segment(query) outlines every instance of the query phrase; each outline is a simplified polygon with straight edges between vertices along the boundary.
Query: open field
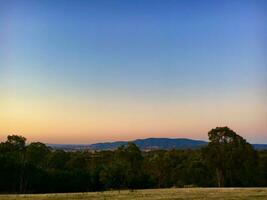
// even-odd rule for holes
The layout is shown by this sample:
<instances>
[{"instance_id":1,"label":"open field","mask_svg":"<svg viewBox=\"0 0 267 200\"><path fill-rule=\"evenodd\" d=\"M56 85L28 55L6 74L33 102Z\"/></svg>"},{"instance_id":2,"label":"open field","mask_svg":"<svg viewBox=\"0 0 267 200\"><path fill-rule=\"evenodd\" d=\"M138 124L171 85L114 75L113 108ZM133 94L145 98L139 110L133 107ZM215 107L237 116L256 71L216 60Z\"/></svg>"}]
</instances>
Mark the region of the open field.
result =
<instances>
[{"instance_id":1,"label":"open field","mask_svg":"<svg viewBox=\"0 0 267 200\"><path fill-rule=\"evenodd\" d=\"M51 194L29 195L0 195L0 200L88 200L123 200L121 199L132 200L142 199L147 200L267 200L267 188L225 188L221 189L215 188L190 188L186 189L159 189L139 190L131 192L129 191L120 191L122 192L114 191L83 193L57 194Z\"/></svg>"}]
</instances>

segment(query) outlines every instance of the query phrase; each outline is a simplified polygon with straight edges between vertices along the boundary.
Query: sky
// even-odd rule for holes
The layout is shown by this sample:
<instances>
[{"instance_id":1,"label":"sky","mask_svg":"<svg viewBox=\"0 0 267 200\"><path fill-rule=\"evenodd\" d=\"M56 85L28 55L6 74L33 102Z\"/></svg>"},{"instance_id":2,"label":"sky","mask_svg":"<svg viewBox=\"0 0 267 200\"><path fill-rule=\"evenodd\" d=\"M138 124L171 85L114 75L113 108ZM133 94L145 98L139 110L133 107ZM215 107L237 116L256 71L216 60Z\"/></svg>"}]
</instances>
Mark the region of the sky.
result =
<instances>
[{"instance_id":1,"label":"sky","mask_svg":"<svg viewBox=\"0 0 267 200\"><path fill-rule=\"evenodd\" d=\"M187 138L208 140L207 135L209 130L218 126L228 126L252 143L267 143L267 27L267 2L263 0L227 0L223 1L193 0L78 0L74 1L66 0L26 0L0 0L0 141L4 140L8 134L19 134L27 138L29 142L38 141L49 143L89 143L152 137Z\"/></svg>"}]
</instances>

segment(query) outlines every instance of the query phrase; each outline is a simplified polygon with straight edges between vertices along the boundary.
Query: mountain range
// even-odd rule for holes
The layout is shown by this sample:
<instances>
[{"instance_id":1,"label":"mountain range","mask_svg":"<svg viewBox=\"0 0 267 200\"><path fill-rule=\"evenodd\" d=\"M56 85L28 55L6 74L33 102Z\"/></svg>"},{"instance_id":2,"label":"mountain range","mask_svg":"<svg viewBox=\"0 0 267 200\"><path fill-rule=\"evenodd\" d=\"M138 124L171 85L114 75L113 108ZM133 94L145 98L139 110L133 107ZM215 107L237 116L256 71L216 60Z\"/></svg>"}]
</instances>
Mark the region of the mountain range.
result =
<instances>
[{"instance_id":1,"label":"mountain range","mask_svg":"<svg viewBox=\"0 0 267 200\"><path fill-rule=\"evenodd\" d=\"M134 143L142 150L165 149L163 150L178 149L198 149L208 144L208 142L206 141L200 140L196 140L184 138L179 138L175 139L169 138L148 138L144 139L138 139L133 141L123 141L109 142L90 144L46 144L49 146L55 149L60 149L68 151L85 150L114 150L118 148L119 146L126 145L130 142ZM253 144L254 148L260 150L262 150L267 149L267 144Z\"/></svg>"}]
</instances>

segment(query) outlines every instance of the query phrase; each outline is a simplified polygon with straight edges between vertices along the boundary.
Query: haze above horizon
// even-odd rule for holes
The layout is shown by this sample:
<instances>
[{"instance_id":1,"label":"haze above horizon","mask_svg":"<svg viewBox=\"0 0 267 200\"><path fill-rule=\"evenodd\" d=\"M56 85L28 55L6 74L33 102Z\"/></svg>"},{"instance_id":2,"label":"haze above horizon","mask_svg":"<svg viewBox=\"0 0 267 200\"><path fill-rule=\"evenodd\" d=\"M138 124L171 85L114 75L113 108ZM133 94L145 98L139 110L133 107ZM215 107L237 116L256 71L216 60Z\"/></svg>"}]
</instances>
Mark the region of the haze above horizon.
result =
<instances>
[{"instance_id":1,"label":"haze above horizon","mask_svg":"<svg viewBox=\"0 0 267 200\"><path fill-rule=\"evenodd\" d=\"M173 1L148 0L138 1L112 0L68 1L64 0L54 1L50 0L44 1L22 0L0 1L0 140L4 140L8 134L21 134L30 141L41 141L45 143L89 143L157 137L170 138L188 138L206 140L208 131L216 126L227 126L252 143L267 143L267 87L267 62L266 58L267 42L267 1L262 0L212 1L197 1L189 0Z\"/></svg>"}]
</instances>

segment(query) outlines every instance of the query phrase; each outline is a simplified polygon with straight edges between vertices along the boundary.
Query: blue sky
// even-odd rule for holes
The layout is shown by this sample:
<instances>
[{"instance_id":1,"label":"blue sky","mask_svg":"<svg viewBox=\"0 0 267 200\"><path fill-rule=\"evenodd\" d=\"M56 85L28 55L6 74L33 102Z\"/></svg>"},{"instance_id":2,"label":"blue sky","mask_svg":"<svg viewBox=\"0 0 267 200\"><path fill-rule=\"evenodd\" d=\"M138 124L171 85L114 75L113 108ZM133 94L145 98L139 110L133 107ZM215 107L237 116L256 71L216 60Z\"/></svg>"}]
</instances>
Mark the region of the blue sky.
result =
<instances>
[{"instance_id":1,"label":"blue sky","mask_svg":"<svg viewBox=\"0 0 267 200\"><path fill-rule=\"evenodd\" d=\"M144 0L140 1L100 1L67 1L14 1L0 0L0 89L4 95L2 106L6 111L1 116L3 121L12 125L2 128L3 137L10 132L18 132L27 136L31 139L64 142L57 138L43 136L44 134L61 136L67 130L56 127L57 132L45 129L41 126L34 129L29 127L33 123L51 124L51 121L41 117L36 121L36 113L28 109L25 105L31 103L43 114L43 109L62 104L56 115L52 111L43 116L56 116L55 121L59 120L58 126L67 122L63 116L74 115L77 119L74 127L69 127L67 132L68 136L76 131L83 141L118 139L125 139L150 136L187 137L205 138L208 130L218 125L228 125L253 141L265 140L267 111L264 105L266 98L266 44L267 18L266 14L267 2L262 0L250 1L171 1ZM89 111L81 116L77 113L80 109ZM86 120L95 122L93 128L86 124ZM102 130L100 124L111 129ZM32 117L24 119L22 113ZM172 121L171 117L175 117L179 123ZM201 125L199 119L207 120ZM66 142L74 139L70 135ZM120 122L129 125L121 127ZM24 112L14 111L15 107ZM107 131L113 134L106 137ZM154 119L151 115L160 116ZM78 121L85 121L81 125ZM162 126L157 125L162 121Z\"/></svg>"}]
</instances>

